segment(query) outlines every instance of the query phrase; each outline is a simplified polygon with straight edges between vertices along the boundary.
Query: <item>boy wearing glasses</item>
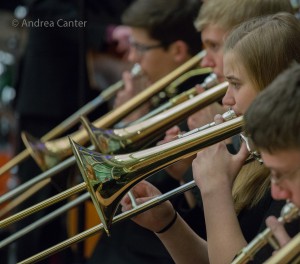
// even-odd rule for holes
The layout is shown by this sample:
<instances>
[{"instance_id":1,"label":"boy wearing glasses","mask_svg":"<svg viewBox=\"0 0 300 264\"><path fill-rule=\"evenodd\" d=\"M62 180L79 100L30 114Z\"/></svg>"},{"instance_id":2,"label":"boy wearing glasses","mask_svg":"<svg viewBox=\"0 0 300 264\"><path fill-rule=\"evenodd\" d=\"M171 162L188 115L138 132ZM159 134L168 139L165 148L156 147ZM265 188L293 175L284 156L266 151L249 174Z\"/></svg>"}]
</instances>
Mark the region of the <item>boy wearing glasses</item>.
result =
<instances>
[{"instance_id":1,"label":"boy wearing glasses","mask_svg":"<svg viewBox=\"0 0 300 264\"><path fill-rule=\"evenodd\" d=\"M199 52L202 48L200 33L195 28L193 22L197 15L201 5L201 1L189 0L188 1L180 0L170 1L172 2L156 0L152 1L142 0L137 0L123 13L122 18L123 24L129 27L131 31L130 46L128 60L133 63L137 63L141 66L142 72L142 76L134 79L127 71L123 75L123 79L125 83L124 89L119 92L115 98L114 107L119 106L149 86L176 69ZM146 114L152 106L150 102L142 106L132 114L124 119L123 123L127 123L133 121ZM201 82L204 77L197 77L196 80L184 84L183 90L191 88L197 83Z\"/></svg>"},{"instance_id":2,"label":"boy wearing glasses","mask_svg":"<svg viewBox=\"0 0 300 264\"><path fill-rule=\"evenodd\" d=\"M282 200L288 200L295 204L300 209L300 135L299 131L300 125L300 64L295 64L275 79L273 83L263 92L258 96L250 107L245 115L246 124L245 129L260 152L265 165L271 170L271 191L273 199ZM277 221L276 217L268 217L267 224L271 229L276 237L280 245L283 246L289 242L290 238L284 230L283 225Z\"/></svg>"}]
</instances>

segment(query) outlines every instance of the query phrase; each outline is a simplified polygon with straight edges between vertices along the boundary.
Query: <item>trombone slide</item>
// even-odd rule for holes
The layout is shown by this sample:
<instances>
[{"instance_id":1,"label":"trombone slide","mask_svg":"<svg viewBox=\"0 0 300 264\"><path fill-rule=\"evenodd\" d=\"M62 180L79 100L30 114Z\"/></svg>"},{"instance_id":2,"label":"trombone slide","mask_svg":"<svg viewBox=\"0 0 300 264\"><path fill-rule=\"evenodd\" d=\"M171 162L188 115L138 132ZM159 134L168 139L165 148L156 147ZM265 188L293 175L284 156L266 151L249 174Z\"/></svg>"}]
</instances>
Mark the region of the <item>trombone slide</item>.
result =
<instances>
[{"instance_id":1,"label":"trombone slide","mask_svg":"<svg viewBox=\"0 0 300 264\"><path fill-rule=\"evenodd\" d=\"M241 132L243 123L243 117L238 117L234 119L181 139L176 140L145 150L123 155L104 155L87 149L79 145L70 139L71 144L78 166L91 194L91 196L100 218L105 227L105 231L109 234L109 231L116 208L123 196L130 190L132 186L157 171L179 160L189 157L197 152L201 149ZM95 179L99 183L94 185Z\"/></svg>"}]
</instances>

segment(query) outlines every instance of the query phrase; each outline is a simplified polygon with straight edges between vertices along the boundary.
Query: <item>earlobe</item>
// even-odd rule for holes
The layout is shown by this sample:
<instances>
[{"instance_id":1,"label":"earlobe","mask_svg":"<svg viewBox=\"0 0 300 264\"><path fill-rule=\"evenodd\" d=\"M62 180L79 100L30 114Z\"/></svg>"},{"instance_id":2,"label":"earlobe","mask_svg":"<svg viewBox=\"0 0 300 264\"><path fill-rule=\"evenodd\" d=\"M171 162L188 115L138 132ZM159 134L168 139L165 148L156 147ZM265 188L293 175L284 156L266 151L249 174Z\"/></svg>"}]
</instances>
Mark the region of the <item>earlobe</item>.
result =
<instances>
[{"instance_id":1,"label":"earlobe","mask_svg":"<svg viewBox=\"0 0 300 264\"><path fill-rule=\"evenodd\" d=\"M171 44L170 48L172 53L173 53L173 57L176 62L181 63L185 61L191 56L189 53L189 49L187 43L181 40L178 40Z\"/></svg>"}]
</instances>

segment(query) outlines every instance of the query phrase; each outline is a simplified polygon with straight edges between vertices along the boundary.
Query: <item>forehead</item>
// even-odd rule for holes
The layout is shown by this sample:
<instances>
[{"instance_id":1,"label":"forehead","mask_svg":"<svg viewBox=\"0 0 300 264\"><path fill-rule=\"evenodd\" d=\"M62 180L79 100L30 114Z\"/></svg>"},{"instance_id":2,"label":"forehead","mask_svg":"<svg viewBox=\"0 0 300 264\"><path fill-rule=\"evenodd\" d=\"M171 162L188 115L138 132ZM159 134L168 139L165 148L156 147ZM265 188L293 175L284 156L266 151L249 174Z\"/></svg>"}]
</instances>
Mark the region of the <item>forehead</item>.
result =
<instances>
[{"instance_id":1,"label":"forehead","mask_svg":"<svg viewBox=\"0 0 300 264\"><path fill-rule=\"evenodd\" d=\"M261 150L261 155L265 165L270 168L273 169L279 170L286 171L292 170L300 166L300 150L298 149L289 149L287 150L282 150L271 153L265 150Z\"/></svg>"},{"instance_id":2,"label":"forehead","mask_svg":"<svg viewBox=\"0 0 300 264\"><path fill-rule=\"evenodd\" d=\"M236 53L233 52L235 51L229 51L225 53L223 57L223 66L224 76L226 77L230 76L234 76L239 79L247 80L249 79L248 74L243 64Z\"/></svg>"},{"instance_id":3,"label":"forehead","mask_svg":"<svg viewBox=\"0 0 300 264\"><path fill-rule=\"evenodd\" d=\"M202 42L205 44L211 41L216 42L220 44L223 44L226 37L227 37L227 33L224 29L217 25L213 24L208 24L210 25L205 26L201 32Z\"/></svg>"},{"instance_id":4,"label":"forehead","mask_svg":"<svg viewBox=\"0 0 300 264\"><path fill-rule=\"evenodd\" d=\"M151 38L147 30L142 28L131 27L131 38L132 36L133 40L138 41L150 41L155 39Z\"/></svg>"}]
</instances>

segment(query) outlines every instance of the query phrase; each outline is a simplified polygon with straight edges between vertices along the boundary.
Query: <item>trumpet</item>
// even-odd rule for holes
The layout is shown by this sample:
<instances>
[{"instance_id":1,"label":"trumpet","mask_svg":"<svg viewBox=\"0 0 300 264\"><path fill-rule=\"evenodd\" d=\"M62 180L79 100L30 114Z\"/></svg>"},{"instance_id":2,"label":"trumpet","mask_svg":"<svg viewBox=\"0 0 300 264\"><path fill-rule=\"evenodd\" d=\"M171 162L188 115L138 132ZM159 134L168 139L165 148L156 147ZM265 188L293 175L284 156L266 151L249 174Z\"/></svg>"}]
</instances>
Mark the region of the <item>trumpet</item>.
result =
<instances>
[{"instance_id":1,"label":"trumpet","mask_svg":"<svg viewBox=\"0 0 300 264\"><path fill-rule=\"evenodd\" d=\"M162 90L167 85L182 74L197 65L205 55L205 51L202 51L194 56L188 61L137 95L119 107L98 119L92 124L96 127L106 128L111 126L120 120L132 111L136 109L150 98ZM67 137L62 138L46 142L41 142L37 140L25 133L22 133L22 138L26 147L28 148L31 155L42 170L46 170L54 166L72 154L71 148ZM71 136L75 141L82 145L84 145L88 140L88 135L85 129L79 129L79 131L72 133Z\"/></svg>"},{"instance_id":2,"label":"trumpet","mask_svg":"<svg viewBox=\"0 0 300 264\"><path fill-rule=\"evenodd\" d=\"M274 237L273 236L271 231L270 228L266 228L263 232L257 235L247 246L243 248L236 258L232 263L233 264L244 264L249 262L260 249L268 243L275 249L278 250L279 248L278 244ZM289 202L282 208L282 209L280 218L278 220L283 223L287 223L290 222L299 217L299 209L293 204Z\"/></svg>"},{"instance_id":3,"label":"trumpet","mask_svg":"<svg viewBox=\"0 0 300 264\"><path fill-rule=\"evenodd\" d=\"M0 227L4 227L22 219L27 216L60 201L85 190L89 191L107 233L109 234L109 230L111 221L121 197L127 193L134 184L161 169L179 160L190 156L196 153L201 149L240 132L242 128L243 120L241 116L224 123L200 132L165 144L141 151L127 154L113 156L100 154L77 144L70 138L71 146L81 173L85 181L57 195L6 218L0 221Z\"/></svg>"},{"instance_id":4,"label":"trumpet","mask_svg":"<svg viewBox=\"0 0 300 264\"><path fill-rule=\"evenodd\" d=\"M124 86L124 82L121 80L110 86L102 92L95 98L82 107L46 134L41 138L41 142L44 142L54 138L60 135L69 129L76 124L79 120L80 116L89 114L91 112L97 107L110 99ZM8 171L24 160L30 156L30 150L27 148L21 152L16 156L5 164L0 168L0 175L1 175ZM141 68L139 64L134 64L133 68L131 69L131 73L133 77L137 77L137 76L141 75Z\"/></svg>"},{"instance_id":5,"label":"trumpet","mask_svg":"<svg viewBox=\"0 0 300 264\"><path fill-rule=\"evenodd\" d=\"M92 143L96 147L98 151L104 154L108 154L130 152L142 147L146 147L148 145L164 131L200 109L205 107L210 104L219 100L223 97L226 92L228 85L227 81L210 89L187 100L164 112L137 124L120 129L103 130L95 127L84 118L82 118L82 123L88 132ZM186 92L190 94L190 90ZM232 114L231 111L228 116Z\"/></svg>"}]
</instances>

